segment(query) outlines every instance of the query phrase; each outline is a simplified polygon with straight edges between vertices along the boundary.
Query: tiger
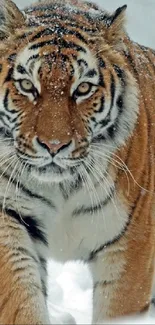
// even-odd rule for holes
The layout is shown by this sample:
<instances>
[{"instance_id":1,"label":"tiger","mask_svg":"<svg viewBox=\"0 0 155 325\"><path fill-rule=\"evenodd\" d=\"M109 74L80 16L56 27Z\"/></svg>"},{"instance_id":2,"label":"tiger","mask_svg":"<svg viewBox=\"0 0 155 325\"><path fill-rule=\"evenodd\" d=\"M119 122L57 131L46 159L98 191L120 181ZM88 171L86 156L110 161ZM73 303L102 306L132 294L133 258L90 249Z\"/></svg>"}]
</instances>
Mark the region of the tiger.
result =
<instances>
[{"instance_id":1,"label":"tiger","mask_svg":"<svg viewBox=\"0 0 155 325\"><path fill-rule=\"evenodd\" d=\"M62 263L72 260L87 264L91 273L93 282L93 309L92 322L96 324L124 316L147 311L151 306L154 294L155 248L155 199L154 195L155 181L155 51L132 41L126 30L126 4L111 13L90 2L77 0L52 0L37 2L21 11L12 0L0 0L0 210L0 324L45 324L65 322L61 314L50 318L47 307L47 263L50 258Z\"/></svg>"}]
</instances>

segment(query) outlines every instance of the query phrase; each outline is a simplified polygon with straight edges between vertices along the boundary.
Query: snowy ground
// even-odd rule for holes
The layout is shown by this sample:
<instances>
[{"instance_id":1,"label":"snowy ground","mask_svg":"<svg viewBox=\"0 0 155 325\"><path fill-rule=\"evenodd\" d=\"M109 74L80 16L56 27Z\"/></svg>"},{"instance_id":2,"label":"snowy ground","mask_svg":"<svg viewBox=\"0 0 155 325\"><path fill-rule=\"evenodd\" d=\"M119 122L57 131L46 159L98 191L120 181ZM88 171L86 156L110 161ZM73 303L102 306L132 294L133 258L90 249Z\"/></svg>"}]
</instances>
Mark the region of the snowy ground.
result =
<instances>
[{"instance_id":1,"label":"snowy ground","mask_svg":"<svg viewBox=\"0 0 155 325\"><path fill-rule=\"evenodd\" d=\"M49 310L52 311L57 305L63 309L61 310L72 314L78 324L90 324L92 311L92 300L91 279L87 266L80 264L69 263L64 266L55 263L51 261L49 264L49 303L48 301ZM121 5L128 4L127 15L127 30L132 38L142 44L155 48L155 0L95 0L99 5L111 12ZM123 319L122 324L155 324L155 313L154 316L148 315L142 318ZM33 2L30 0L15 0L16 4L22 8ZM119 325L122 322L118 321Z\"/></svg>"}]
</instances>

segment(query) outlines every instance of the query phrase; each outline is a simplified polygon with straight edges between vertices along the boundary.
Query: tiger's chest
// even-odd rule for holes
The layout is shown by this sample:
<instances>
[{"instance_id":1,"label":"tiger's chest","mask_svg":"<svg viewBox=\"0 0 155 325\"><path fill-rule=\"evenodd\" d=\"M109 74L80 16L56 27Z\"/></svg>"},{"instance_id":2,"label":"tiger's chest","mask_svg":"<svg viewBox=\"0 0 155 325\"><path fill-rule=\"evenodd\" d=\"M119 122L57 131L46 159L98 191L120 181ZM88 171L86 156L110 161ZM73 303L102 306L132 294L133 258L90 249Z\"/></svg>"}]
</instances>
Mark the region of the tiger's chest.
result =
<instances>
[{"instance_id":1,"label":"tiger's chest","mask_svg":"<svg viewBox=\"0 0 155 325\"><path fill-rule=\"evenodd\" d=\"M47 188L37 188L37 192L32 190L32 187L28 190L21 189L17 198L15 189L10 189L7 195L5 204L7 209L10 209L20 210L23 220L34 220L43 232L48 244L45 251L41 248L44 254L49 255L53 258L59 261L64 262L68 260L79 259L88 260L93 251L116 240L124 230L128 221L128 214L126 208L118 197L116 193L112 193L110 189L104 192L102 187L98 186L95 190L89 191L83 187L73 193L67 198L64 197L59 187ZM39 239L35 238L34 241L38 250L43 245ZM2 200L5 191L1 188L0 199ZM17 200L18 198L18 209L17 208Z\"/></svg>"},{"instance_id":2,"label":"tiger's chest","mask_svg":"<svg viewBox=\"0 0 155 325\"><path fill-rule=\"evenodd\" d=\"M68 260L82 259L87 261L93 251L116 240L124 230L128 222L128 213L126 208L116 194L112 195L103 192L99 186L96 193L97 197L93 197L92 193L83 188L76 192L66 200L64 199L59 191L53 191L52 198L56 209L46 211L46 217L44 213L44 223L47 233L50 253L51 257L59 261L64 262Z\"/></svg>"}]
</instances>

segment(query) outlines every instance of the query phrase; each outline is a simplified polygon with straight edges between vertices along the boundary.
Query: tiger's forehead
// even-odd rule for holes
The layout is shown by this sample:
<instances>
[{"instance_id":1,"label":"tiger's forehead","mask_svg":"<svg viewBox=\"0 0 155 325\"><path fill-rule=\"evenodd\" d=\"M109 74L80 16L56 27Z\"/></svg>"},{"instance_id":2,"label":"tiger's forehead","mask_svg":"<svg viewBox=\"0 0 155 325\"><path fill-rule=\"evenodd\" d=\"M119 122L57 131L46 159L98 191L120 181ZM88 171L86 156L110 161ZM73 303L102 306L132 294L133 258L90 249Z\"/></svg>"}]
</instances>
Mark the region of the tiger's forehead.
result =
<instances>
[{"instance_id":1,"label":"tiger's forehead","mask_svg":"<svg viewBox=\"0 0 155 325\"><path fill-rule=\"evenodd\" d=\"M72 52L64 55L60 50L60 53L55 51L52 46L45 46L44 49L40 48L34 48L34 43L30 43L22 49L17 56L15 62L15 66L14 77L17 78L19 77L19 74L23 74L25 78L25 73L29 77L33 79L33 81L39 90L39 72L41 68L42 71L47 73L47 80L52 74L53 70L57 68L57 72L59 75L59 77L65 77L65 75L70 75L74 76L74 80L82 78L83 75L91 74L91 71L95 71L94 78L97 73L98 68L97 59L92 51L85 45L85 51L76 51L76 55L72 55ZM97 79L93 81L97 83Z\"/></svg>"},{"instance_id":2,"label":"tiger's forehead","mask_svg":"<svg viewBox=\"0 0 155 325\"><path fill-rule=\"evenodd\" d=\"M39 42L37 43L30 43L20 50L19 54L17 56L16 60L16 64L21 64L25 66L30 67L32 64L32 62L36 62L40 61L41 65L41 62L45 62L47 57L51 57L51 61L53 61L54 63L55 58L59 58L59 62L61 59L68 58L70 61L75 62L81 60L81 63L85 61L85 65L89 65L90 68L96 64L96 57L92 50L91 51L85 43L81 49L79 45L79 51L76 49L72 49L70 44L66 45L66 48L63 48L63 44L61 44L61 39L57 47L52 44L46 45L37 46ZM43 44L43 42L40 43Z\"/></svg>"}]
</instances>

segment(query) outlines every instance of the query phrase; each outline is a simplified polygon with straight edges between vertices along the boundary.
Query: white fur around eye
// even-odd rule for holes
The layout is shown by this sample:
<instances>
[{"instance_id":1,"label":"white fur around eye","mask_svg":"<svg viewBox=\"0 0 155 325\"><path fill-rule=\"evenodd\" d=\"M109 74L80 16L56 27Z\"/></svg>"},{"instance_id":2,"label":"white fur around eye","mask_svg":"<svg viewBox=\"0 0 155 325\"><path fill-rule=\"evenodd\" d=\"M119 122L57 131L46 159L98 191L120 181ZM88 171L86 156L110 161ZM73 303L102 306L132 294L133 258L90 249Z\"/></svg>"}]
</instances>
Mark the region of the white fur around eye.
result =
<instances>
[{"instance_id":1,"label":"white fur around eye","mask_svg":"<svg viewBox=\"0 0 155 325\"><path fill-rule=\"evenodd\" d=\"M29 98L30 102L32 102L36 101L35 94L35 88L33 84L30 80L26 79L22 79L15 81L15 85L17 90L18 90L18 93L27 97L28 97L28 100Z\"/></svg>"},{"instance_id":2,"label":"white fur around eye","mask_svg":"<svg viewBox=\"0 0 155 325\"><path fill-rule=\"evenodd\" d=\"M79 104L83 101L87 99L93 95L97 88L97 86L95 85L93 85L88 82L84 82L80 84L77 88L74 93L75 99L77 104Z\"/></svg>"}]
</instances>

